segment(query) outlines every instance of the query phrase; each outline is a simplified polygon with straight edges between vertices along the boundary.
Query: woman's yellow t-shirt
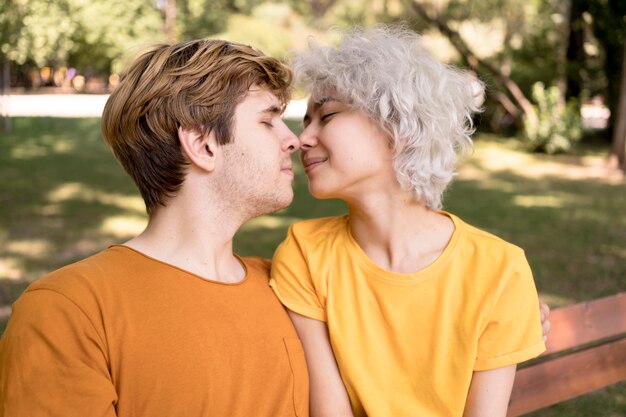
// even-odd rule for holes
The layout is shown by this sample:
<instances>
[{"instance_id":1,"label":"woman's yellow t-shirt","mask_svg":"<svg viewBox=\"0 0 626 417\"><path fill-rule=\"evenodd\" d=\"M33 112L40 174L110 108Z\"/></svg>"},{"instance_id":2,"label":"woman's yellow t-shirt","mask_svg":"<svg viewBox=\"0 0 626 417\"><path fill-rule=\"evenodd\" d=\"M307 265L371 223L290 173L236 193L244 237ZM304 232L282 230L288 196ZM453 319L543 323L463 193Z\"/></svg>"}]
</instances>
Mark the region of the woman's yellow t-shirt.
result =
<instances>
[{"instance_id":1,"label":"woman's yellow t-shirt","mask_svg":"<svg viewBox=\"0 0 626 417\"><path fill-rule=\"evenodd\" d=\"M288 236L276 251L272 264L271 285L283 304L292 311L327 323L333 349L356 416L383 417L421 416L462 416L473 371L493 369L518 363L537 356L544 350L536 290L529 266L521 249L465 223L455 216L445 213L454 221L455 231L445 250L434 263L417 273L399 274L383 270L369 259L350 234L347 216L298 222L289 229Z\"/></svg>"}]
</instances>

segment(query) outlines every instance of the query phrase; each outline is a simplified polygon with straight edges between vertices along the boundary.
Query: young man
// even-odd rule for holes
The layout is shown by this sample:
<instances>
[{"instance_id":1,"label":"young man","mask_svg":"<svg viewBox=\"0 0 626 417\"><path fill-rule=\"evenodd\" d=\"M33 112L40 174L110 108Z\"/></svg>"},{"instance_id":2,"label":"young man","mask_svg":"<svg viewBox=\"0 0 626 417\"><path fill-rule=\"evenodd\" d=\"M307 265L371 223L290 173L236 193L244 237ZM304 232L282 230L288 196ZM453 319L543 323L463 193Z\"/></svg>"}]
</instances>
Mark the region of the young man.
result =
<instances>
[{"instance_id":1,"label":"young man","mask_svg":"<svg viewBox=\"0 0 626 417\"><path fill-rule=\"evenodd\" d=\"M260 259L241 259L232 253L232 237L245 220L286 207L293 199L291 154L299 148L298 140L279 117L289 97L291 73L284 65L244 45L220 41L199 40L183 44L158 46L136 59L107 103L102 120L103 133L114 154L138 186L150 216L146 230L134 239L51 273L31 285L14 306L13 314L0 345L0 415L5 416L266 416L308 416L308 378L302 348L284 310L268 286L268 264Z\"/></svg>"}]
</instances>

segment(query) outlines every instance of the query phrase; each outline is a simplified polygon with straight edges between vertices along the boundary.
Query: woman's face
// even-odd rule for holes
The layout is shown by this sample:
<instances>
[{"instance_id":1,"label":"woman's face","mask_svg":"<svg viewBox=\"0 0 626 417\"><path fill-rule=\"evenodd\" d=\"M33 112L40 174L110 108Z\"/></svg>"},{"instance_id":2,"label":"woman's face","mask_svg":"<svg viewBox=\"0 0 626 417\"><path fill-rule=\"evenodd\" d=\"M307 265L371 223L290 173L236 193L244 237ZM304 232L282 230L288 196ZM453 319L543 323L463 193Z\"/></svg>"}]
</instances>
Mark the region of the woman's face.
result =
<instances>
[{"instance_id":1,"label":"woman's face","mask_svg":"<svg viewBox=\"0 0 626 417\"><path fill-rule=\"evenodd\" d=\"M392 153L387 136L372 120L361 111L353 109L349 106L331 97L309 102L304 120L304 130L300 136L301 152L301 160L309 180L309 190L315 198L335 198L348 199L361 197L367 193L380 191L397 183L392 164Z\"/></svg>"}]
</instances>

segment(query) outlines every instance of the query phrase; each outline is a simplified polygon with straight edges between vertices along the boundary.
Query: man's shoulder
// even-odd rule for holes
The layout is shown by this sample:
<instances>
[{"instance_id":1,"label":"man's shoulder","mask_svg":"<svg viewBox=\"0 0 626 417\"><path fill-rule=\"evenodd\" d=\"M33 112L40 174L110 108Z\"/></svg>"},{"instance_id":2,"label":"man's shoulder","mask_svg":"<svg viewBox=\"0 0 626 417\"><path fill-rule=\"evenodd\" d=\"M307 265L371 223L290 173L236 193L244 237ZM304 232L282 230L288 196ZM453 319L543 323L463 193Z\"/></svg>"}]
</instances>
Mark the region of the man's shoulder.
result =
<instances>
[{"instance_id":1,"label":"man's shoulder","mask_svg":"<svg viewBox=\"0 0 626 417\"><path fill-rule=\"evenodd\" d=\"M120 246L113 246L107 249L71 264L67 265L49 273L36 280L27 288L26 292L41 290L48 290L67 295L89 291L93 291L95 287L107 280L113 270L118 269L128 262L128 255Z\"/></svg>"},{"instance_id":2,"label":"man's shoulder","mask_svg":"<svg viewBox=\"0 0 626 417\"><path fill-rule=\"evenodd\" d=\"M271 262L270 260L261 257L253 256L246 257L241 258L243 262L248 270L252 270L258 273L260 273L268 277L269 277Z\"/></svg>"}]
</instances>

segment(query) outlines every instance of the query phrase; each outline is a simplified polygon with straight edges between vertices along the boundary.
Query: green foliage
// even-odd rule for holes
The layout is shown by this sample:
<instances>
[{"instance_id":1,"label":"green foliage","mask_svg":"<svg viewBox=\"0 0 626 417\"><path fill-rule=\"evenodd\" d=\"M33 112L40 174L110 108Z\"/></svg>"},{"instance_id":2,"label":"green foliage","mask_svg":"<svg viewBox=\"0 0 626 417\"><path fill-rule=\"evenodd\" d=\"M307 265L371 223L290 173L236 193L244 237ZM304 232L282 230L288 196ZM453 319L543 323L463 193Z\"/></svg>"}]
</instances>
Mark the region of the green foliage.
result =
<instances>
[{"instance_id":1,"label":"green foliage","mask_svg":"<svg viewBox=\"0 0 626 417\"><path fill-rule=\"evenodd\" d=\"M18 65L31 64L38 66L74 66L85 72L105 74L120 70L122 61L146 44L165 40L164 27L164 12L158 7L163 3L155 0L138 0L130 2L123 0L5 0L0 6L0 61L3 57ZM176 23L180 41L208 37L220 32L219 36L253 45L281 59L292 46L290 34L285 30L294 18L289 4L282 2L259 3L252 0L178 0Z\"/></svg>"},{"instance_id":2,"label":"green foliage","mask_svg":"<svg viewBox=\"0 0 626 417\"><path fill-rule=\"evenodd\" d=\"M547 1L541 0L537 6L524 14L523 30L515 31L515 27L520 28L520 23L514 24L512 33L501 57L510 59L511 77L519 86L528 97L532 94L533 85L539 81L547 85L555 84L559 76L559 69L562 65L563 54L566 48L567 36L562 30L562 24L566 20L562 10Z\"/></svg>"},{"instance_id":3,"label":"green foliage","mask_svg":"<svg viewBox=\"0 0 626 417\"><path fill-rule=\"evenodd\" d=\"M569 151L573 143L578 141L582 135L582 122L578 103L574 101L564 102L561 91L555 86L551 86L547 90L541 82L533 84L533 97L537 104L533 106L537 118L526 117L524 121L525 136L530 149L535 152L544 152L549 154L560 153Z\"/></svg>"},{"instance_id":4,"label":"green foliage","mask_svg":"<svg viewBox=\"0 0 626 417\"><path fill-rule=\"evenodd\" d=\"M21 65L30 60L40 66L48 63L63 62L73 45L71 35L76 29L77 24L70 16L70 0L8 0L0 9L0 20L3 28L0 47L3 55L11 61Z\"/></svg>"},{"instance_id":5,"label":"green foliage","mask_svg":"<svg viewBox=\"0 0 626 417\"><path fill-rule=\"evenodd\" d=\"M130 2L122 0L95 1L79 0L8 0L0 8L0 26L3 30L0 40L0 50L8 60L20 65L30 62L40 67L47 65L60 65L88 67L95 71L108 72L111 66L133 45L162 40L163 15L155 6L152 0L141 0Z\"/></svg>"},{"instance_id":6,"label":"green foliage","mask_svg":"<svg viewBox=\"0 0 626 417\"><path fill-rule=\"evenodd\" d=\"M72 0L75 2L74 17L78 27L73 34L74 46L68 56L68 65L75 66L81 68L90 67L97 71L107 73L113 68L119 67L119 63L128 55L134 55L138 46L164 40L163 21L161 12L155 8L152 1L146 0L129 2L122 0L110 0L106 2Z\"/></svg>"},{"instance_id":7,"label":"green foliage","mask_svg":"<svg viewBox=\"0 0 626 417\"><path fill-rule=\"evenodd\" d=\"M181 40L199 39L204 38L212 34L225 30L228 20L229 15L235 11L230 1L226 0L177 0L177 30L180 35Z\"/></svg>"},{"instance_id":8,"label":"green foliage","mask_svg":"<svg viewBox=\"0 0 626 417\"><path fill-rule=\"evenodd\" d=\"M214 38L227 39L231 41L247 44L259 49L268 54L282 60L289 50L293 48L293 44L289 32L277 25L273 25L263 20L250 16L235 14L229 17L226 31L212 36Z\"/></svg>"}]
</instances>

